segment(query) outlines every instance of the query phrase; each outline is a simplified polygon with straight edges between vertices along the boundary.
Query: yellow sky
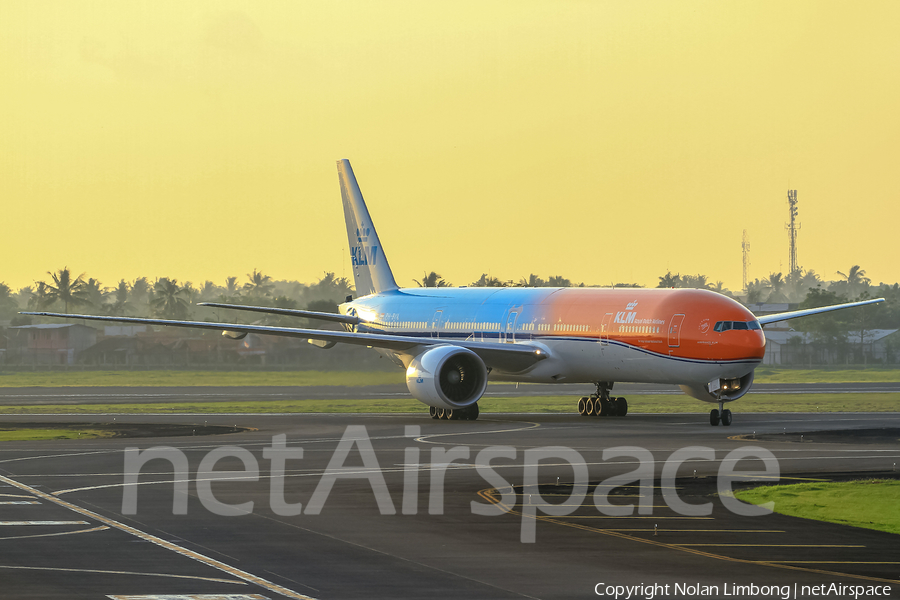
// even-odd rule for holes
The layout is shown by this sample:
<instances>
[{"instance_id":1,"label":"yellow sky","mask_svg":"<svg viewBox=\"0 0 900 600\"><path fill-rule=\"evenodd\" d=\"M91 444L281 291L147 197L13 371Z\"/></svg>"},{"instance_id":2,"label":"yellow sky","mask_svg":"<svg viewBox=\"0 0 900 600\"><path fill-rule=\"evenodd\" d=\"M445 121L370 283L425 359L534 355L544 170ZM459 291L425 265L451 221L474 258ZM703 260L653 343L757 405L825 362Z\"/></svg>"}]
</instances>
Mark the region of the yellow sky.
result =
<instances>
[{"instance_id":1,"label":"yellow sky","mask_svg":"<svg viewBox=\"0 0 900 600\"><path fill-rule=\"evenodd\" d=\"M485 271L504 279L558 274L589 283L632 281L653 287L666 270L721 279L733 290L741 287L741 233L749 230L753 278L788 269L786 191L797 188L800 204L799 263L829 279L859 263L876 283L900 281L897 255L900 140L900 2L453 2L39 2L8 0L0 6L0 280L18 288L66 265L112 286L119 278L166 276L201 283L260 270L275 277L314 282L325 270L350 275L335 161L346 156L353 165L399 284L404 285L434 269L456 284L468 284Z\"/></svg>"}]
</instances>

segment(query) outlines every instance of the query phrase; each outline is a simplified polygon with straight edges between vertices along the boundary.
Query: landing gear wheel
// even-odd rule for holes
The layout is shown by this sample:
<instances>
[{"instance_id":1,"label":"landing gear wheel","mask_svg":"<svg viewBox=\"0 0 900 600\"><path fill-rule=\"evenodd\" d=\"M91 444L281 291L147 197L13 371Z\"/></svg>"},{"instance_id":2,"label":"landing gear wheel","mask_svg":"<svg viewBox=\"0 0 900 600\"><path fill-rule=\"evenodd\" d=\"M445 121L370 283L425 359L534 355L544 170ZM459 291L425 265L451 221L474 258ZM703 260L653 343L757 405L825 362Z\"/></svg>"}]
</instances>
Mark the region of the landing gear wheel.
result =
<instances>
[{"instance_id":1,"label":"landing gear wheel","mask_svg":"<svg viewBox=\"0 0 900 600\"><path fill-rule=\"evenodd\" d=\"M599 416L607 417L613 414L613 408L611 400L607 399L599 399L598 401L600 404L600 408L598 411Z\"/></svg>"},{"instance_id":2,"label":"landing gear wheel","mask_svg":"<svg viewBox=\"0 0 900 600\"><path fill-rule=\"evenodd\" d=\"M723 426L730 426L732 422L732 414L730 410L724 409L721 414L721 421Z\"/></svg>"},{"instance_id":3,"label":"landing gear wheel","mask_svg":"<svg viewBox=\"0 0 900 600\"><path fill-rule=\"evenodd\" d=\"M591 416L597 416L598 412L597 411L597 405L596 407L597 401L593 398L588 397L585 401L585 407L586 415Z\"/></svg>"},{"instance_id":4,"label":"landing gear wheel","mask_svg":"<svg viewBox=\"0 0 900 600\"><path fill-rule=\"evenodd\" d=\"M438 418L442 420L448 420L450 416L448 413L450 412L449 409L438 408L437 410L438 414Z\"/></svg>"},{"instance_id":5,"label":"landing gear wheel","mask_svg":"<svg viewBox=\"0 0 900 600\"><path fill-rule=\"evenodd\" d=\"M436 420L440 418L437 407L430 406L429 409L429 414L432 419L436 419Z\"/></svg>"},{"instance_id":6,"label":"landing gear wheel","mask_svg":"<svg viewBox=\"0 0 900 600\"><path fill-rule=\"evenodd\" d=\"M582 397L577 404L578 413L582 416L589 416L586 409L586 403L589 397Z\"/></svg>"},{"instance_id":7,"label":"landing gear wheel","mask_svg":"<svg viewBox=\"0 0 900 600\"><path fill-rule=\"evenodd\" d=\"M623 397L615 398L615 403L614 408L615 412L613 414L616 416L623 417L627 415L628 408L627 404L627 400Z\"/></svg>"},{"instance_id":8,"label":"landing gear wheel","mask_svg":"<svg viewBox=\"0 0 900 600\"><path fill-rule=\"evenodd\" d=\"M711 409L709 416L710 421L710 425L715 426L719 425L720 418L719 409Z\"/></svg>"},{"instance_id":9,"label":"landing gear wheel","mask_svg":"<svg viewBox=\"0 0 900 600\"><path fill-rule=\"evenodd\" d=\"M477 402L465 409L465 413L464 417L466 420L473 421L477 420L480 410L478 406Z\"/></svg>"}]
</instances>

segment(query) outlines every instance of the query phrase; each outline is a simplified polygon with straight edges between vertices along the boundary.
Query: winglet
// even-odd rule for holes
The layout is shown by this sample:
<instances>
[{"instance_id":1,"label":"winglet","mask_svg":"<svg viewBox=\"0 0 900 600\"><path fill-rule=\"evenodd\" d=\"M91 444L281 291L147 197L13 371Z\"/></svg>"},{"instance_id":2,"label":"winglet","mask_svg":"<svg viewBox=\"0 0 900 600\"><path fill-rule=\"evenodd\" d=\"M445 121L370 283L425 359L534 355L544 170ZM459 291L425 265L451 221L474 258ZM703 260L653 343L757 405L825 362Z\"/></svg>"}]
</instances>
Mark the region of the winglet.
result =
<instances>
[{"instance_id":1,"label":"winglet","mask_svg":"<svg viewBox=\"0 0 900 600\"><path fill-rule=\"evenodd\" d=\"M357 293L361 296L398 289L371 218L351 166L348 159L340 159L337 164L352 266Z\"/></svg>"}]
</instances>

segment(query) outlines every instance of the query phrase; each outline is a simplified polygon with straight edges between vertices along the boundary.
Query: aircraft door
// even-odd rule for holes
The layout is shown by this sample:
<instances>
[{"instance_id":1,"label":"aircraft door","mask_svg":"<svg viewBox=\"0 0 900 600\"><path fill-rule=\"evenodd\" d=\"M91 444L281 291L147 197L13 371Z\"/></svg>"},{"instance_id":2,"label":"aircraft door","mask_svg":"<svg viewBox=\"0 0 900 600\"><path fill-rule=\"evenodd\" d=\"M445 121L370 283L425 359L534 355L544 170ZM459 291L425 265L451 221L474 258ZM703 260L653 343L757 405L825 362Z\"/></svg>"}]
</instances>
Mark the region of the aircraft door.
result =
<instances>
[{"instance_id":1,"label":"aircraft door","mask_svg":"<svg viewBox=\"0 0 900 600\"><path fill-rule=\"evenodd\" d=\"M443 310L437 310L434 315L432 322L431 331L431 337L438 338L439 336L439 332L443 322Z\"/></svg>"},{"instance_id":2,"label":"aircraft door","mask_svg":"<svg viewBox=\"0 0 900 600\"><path fill-rule=\"evenodd\" d=\"M519 312L515 310L509 310L506 321L502 334L503 338L500 342L508 342L510 343L515 342L515 331Z\"/></svg>"},{"instance_id":3,"label":"aircraft door","mask_svg":"<svg viewBox=\"0 0 900 600\"><path fill-rule=\"evenodd\" d=\"M602 346L607 346L609 343L609 335L612 322L613 313L606 313L602 321L600 333L600 342Z\"/></svg>"},{"instance_id":4,"label":"aircraft door","mask_svg":"<svg viewBox=\"0 0 900 600\"><path fill-rule=\"evenodd\" d=\"M668 334L668 343L670 348L676 348L680 346L680 334L685 314L675 314L670 322Z\"/></svg>"}]
</instances>

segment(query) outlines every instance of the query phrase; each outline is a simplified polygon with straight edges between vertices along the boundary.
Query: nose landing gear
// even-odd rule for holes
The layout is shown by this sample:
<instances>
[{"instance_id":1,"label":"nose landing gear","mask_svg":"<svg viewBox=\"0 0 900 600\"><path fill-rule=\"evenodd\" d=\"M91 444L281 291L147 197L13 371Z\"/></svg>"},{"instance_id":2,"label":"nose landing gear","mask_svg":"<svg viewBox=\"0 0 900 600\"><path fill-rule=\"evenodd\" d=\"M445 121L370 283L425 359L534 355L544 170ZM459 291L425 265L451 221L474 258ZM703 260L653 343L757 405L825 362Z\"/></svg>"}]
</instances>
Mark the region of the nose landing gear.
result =
<instances>
[{"instance_id":1,"label":"nose landing gear","mask_svg":"<svg viewBox=\"0 0 900 600\"><path fill-rule=\"evenodd\" d=\"M730 426L732 422L732 414L730 410L724 408L724 401L719 400L719 409L712 409L710 412L710 424L713 426L717 426L720 422L724 426Z\"/></svg>"}]
</instances>

